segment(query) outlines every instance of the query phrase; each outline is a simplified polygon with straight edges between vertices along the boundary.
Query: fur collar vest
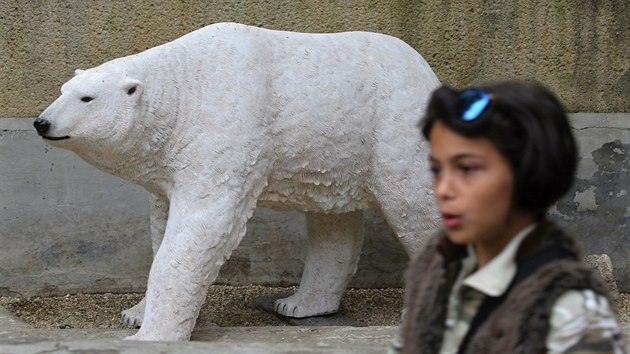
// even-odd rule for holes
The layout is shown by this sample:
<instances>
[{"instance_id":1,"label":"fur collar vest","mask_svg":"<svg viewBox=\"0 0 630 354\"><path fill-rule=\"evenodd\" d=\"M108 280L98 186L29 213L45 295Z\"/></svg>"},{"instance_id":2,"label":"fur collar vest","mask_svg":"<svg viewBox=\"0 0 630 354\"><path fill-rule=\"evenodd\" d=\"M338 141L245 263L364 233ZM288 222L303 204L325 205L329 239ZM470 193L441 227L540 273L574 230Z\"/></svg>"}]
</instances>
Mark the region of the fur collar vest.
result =
<instances>
[{"instance_id":1,"label":"fur collar vest","mask_svg":"<svg viewBox=\"0 0 630 354\"><path fill-rule=\"evenodd\" d=\"M465 351L460 349L460 353L544 353L549 326L550 313L555 301L568 290L590 289L607 296L607 290L602 281L580 262L580 252L574 240L548 221L543 221L522 241L516 256L518 282L514 281L499 304L491 309L483 323L471 326L474 334L468 338ZM405 299L406 315L402 325L403 353L438 353L442 343L449 294L460 269L461 261L467 254L465 246L454 244L443 234L435 238L426 249L414 259L407 273Z\"/></svg>"}]
</instances>

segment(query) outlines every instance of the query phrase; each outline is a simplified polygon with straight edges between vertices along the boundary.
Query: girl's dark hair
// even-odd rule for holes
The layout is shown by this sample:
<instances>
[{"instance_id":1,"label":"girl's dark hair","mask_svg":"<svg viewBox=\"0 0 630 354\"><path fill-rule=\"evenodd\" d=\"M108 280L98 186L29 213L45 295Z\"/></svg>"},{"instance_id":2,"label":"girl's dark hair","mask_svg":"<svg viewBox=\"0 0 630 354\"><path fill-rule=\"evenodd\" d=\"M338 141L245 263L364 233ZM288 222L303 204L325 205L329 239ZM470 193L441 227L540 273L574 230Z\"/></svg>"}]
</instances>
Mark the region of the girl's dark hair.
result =
<instances>
[{"instance_id":1,"label":"girl's dark hair","mask_svg":"<svg viewBox=\"0 0 630 354\"><path fill-rule=\"evenodd\" d=\"M507 81L478 88L489 94L490 98L488 105L476 119L464 120L461 113L462 93L471 89L461 91L445 86L441 87L434 91L428 105L426 114L420 124L424 137L428 139L434 123L439 121L456 133L469 138L488 138L510 163L515 178L514 195L514 205L525 211L531 212L538 218L543 217L547 209L572 187L577 164L577 147L565 112L561 104L554 94L542 86L534 83Z\"/></svg>"}]
</instances>

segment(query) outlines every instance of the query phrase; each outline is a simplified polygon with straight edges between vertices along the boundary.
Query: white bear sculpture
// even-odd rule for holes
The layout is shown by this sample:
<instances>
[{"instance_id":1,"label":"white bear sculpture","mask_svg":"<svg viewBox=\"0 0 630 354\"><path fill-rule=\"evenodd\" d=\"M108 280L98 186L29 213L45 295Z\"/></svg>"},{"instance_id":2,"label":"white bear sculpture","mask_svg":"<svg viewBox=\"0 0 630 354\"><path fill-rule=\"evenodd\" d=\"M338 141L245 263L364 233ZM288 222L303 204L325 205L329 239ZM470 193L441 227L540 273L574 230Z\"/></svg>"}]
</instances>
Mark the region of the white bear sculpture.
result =
<instances>
[{"instance_id":1,"label":"white bear sculpture","mask_svg":"<svg viewBox=\"0 0 630 354\"><path fill-rule=\"evenodd\" d=\"M171 42L82 71L62 86L61 95L34 122L37 132L53 146L71 150L95 167L141 185L153 196L150 211L153 258L145 299L122 314L124 323L142 325L130 339L188 341L208 288L217 276L219 269L245 234L247 222L257 205L274 208L300 210L306 213L308 236L307 254L301 283L295 295L275 302L276 312L291 317L305 317L336 312L343 290L356 269L363 239L361 218L363 208L380 208L392 229L409 253L421 248L436 227L438 215L432 204L431 179L426 161L428 151L417 127L431 91L440 83L424 59L403 41L383 34L360 32L309 34L264 29L233 23L219 23L199 29Z\"/></svg>"}]
</instances>

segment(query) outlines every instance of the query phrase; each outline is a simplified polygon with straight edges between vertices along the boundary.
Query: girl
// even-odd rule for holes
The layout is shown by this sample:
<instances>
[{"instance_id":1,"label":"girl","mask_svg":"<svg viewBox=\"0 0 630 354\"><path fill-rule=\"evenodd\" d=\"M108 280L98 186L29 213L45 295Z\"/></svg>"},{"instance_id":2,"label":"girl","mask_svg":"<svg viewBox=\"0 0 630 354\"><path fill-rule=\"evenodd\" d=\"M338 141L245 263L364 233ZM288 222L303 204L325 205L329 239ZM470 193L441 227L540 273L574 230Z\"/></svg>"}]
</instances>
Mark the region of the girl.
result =
<instances>
[{"instance_id":1,"label":"girl","mask_svg":"<svg viewBox=\"0 0 630 354\"><path fill-rule=\"evenodd\" d=\"M471 88L461 91L442 86L433 93L421 125L423 136L429 140L431 169L434 176L434 196L443 220L444 231L412 262L408 274L405 296L406 310L401 331L403 353L608 353L622 353L619 326L611 309L607 290L598 277L581 264L577 243L545 217L547 209L571 188L577 164L576 144L563 108L554 95L540 85L515 82L505 82L482 88Z\"/></svg>"}]
</instances>

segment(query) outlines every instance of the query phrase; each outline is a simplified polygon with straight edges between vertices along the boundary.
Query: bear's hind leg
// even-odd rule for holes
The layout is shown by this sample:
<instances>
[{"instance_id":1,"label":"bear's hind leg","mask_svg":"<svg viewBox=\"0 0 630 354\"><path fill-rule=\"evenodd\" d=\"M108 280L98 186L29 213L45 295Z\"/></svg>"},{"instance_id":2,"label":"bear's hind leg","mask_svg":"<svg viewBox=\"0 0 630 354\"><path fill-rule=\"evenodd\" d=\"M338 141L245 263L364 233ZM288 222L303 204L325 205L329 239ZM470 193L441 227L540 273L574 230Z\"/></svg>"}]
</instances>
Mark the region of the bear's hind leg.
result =
<instances>
[{"instance_id":1,"label":"bear's hind leg","mask_svg":"<svg viewBox=\"0 0 630 354\"><path fill-rule=\"evenodd\" d=\"M308 236L308 243L304 269L299 288L295 294L287 298L277 300L274 304L276 312L285 316L299 318L335 313L338 309L342 294L349 280L356 271L363 241L362 216L362 211L355 211L350 213L334 214L306 213Z\"/></svg>"},{"instance_id":2,"label":"bear's hind leg","mask_svg":"<svg viewBox=\"0 0 630 354\"><path fill-rule=\"evenodd\" d=\"M374 163L374 179L369 187L389 225L411 258L417 253L424 248L438 230L440 217L433 198L433 179L429 171L428 159L424 157L428 148L419 142L420 135L413 125L400 130L400 139L390 136L381 137L379 141L394 141L399 145L392 145L390 150L385 150L389 145L382 147L384 151L379 151L378 158ZM403 142L408 142L408 147L402 146Z\"/></svg>"}]
</instances>

